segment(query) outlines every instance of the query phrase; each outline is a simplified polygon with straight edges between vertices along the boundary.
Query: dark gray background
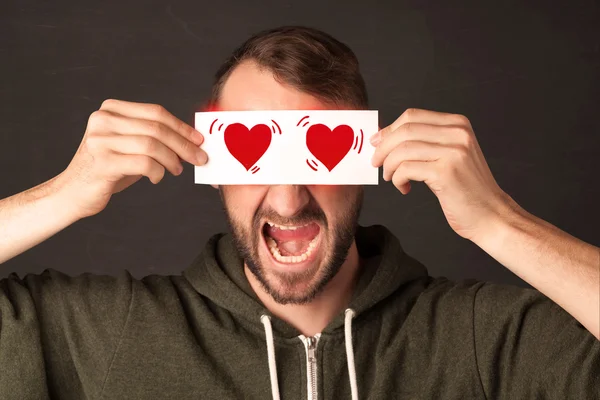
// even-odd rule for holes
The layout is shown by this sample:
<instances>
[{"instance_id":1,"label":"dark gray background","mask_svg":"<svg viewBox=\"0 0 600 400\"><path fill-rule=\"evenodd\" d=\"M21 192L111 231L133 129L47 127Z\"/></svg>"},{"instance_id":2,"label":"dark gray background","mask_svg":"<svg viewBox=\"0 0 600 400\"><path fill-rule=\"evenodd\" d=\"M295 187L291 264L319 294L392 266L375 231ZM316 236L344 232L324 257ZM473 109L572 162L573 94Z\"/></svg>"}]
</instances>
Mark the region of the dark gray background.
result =
<instances>
[{"instance_id":1,"label":"dark gray background","mask_svg":"<svg viewBox=\"0 0 600 400\"><path fill-rule=\"evenodd\" d=\"M45 182L65 169L81 141L89 115L107 98L159 103L191 124L193 113L206 98L215 69L236 46L257 30L287 24L302 24L326 30L353 48L360 60L371 98L371 108L380 110L380 125L389 124L407 108L416 107L463 114L470 118L484 154L500 186L528 211L593 244L600 244L598 231L600 192L598 185L600 34L600 6L594 1L509 1L448 4L451 2L303 1L197 1L173 2L159 1L3 1L0 7L0 199ZM227 229L216 189L193 184L193 166L187 165L181 177L168 176L156 187L144 179L126 191L114 196L106 211L71 226L40 245L0 266L0 277L16 270L20 275L54 268L74 275L85 271L112 275L125 268L138 277L153 273L177 274L189 264L211 234ZM436 198L424 184L414 184L411 194L403 196L388 182L367 189L361 224L385 224L398 236L407 252L423 262L434 276L444 275L453 279L472 278L525 285L471 242L458 237L448 226Z\"/></svg>"}]
</instances>

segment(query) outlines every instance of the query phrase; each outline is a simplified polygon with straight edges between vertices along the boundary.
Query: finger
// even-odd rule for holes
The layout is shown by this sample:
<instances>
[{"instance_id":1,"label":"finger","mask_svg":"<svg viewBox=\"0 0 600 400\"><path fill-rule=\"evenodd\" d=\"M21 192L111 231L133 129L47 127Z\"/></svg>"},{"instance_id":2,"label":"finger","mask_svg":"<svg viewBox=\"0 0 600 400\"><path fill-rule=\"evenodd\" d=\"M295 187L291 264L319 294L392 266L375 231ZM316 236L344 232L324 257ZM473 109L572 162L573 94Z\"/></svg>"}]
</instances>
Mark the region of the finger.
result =
<instances>
[{"instance_id":1,"label":"finger","mask_svg":"<svg viewBox=\"0 0 600 400\"><path fill-rule=\"evenodd\" d=\"M409 108L391 124L382 129L370 138L373 145L377 145L390 133L396 130L402 125L409 123L416 123L441 126L454 125L472 128L469 120L464 115L440 112L414 108Z\"/></svg>"},{"instance_id":2,"label":"finger","mask_svg":"<svg viewBox=\"0 0 600 400\"><path fill-rule=\"evenodd\" d=\"M470 126L469 120L463 115L415 108L409 108L402 113L390 126L390 131L393 131L403 124L411 122L441 126L448 125L455 125Z\"/></svg>"},{"instance_id":3,"label":"finger","mask_svg":"<svg viewBox=\"0 0 600 400\"><path fill-rule=\"evenodd\" d=\"M167 126L182 137L198 146L202 144L204 138L202 134L189 125L177 118L160 105L145 103L138 103L112 99L108 99L103 102L100 109L123 115L127 117L157 121Z\"/></svg>"},{"instance_id":4,"label":"finger","mask_svg":"<svg viewBox=\"0 0 600 400\"><path fill-rule=\"evenodd\" d=\"M411 189L411 185L410 180L409 182L399 187L398 188L401 193L405 195L409 193Z\"/></svg>"},{"instance_id":5,"label":"finger","mask_svg":"<svg viewBox=\"0 0 600 400\"><path fill-rule=\"evenodd\" d=\"M206 153L200 148L193 143L187 140L167 126L159 122L155 121L140 119L113 114L110 120L110 129L117 133L125 135L144 135L152 137L158 140L168 147L184 160L194 165L202 165L206 163L207 159Z\"/></svg>"},{"instance_id":6,"label":"finger","mask_svg":"<svg viewBox=\"0 0 600 400\"><path fill-rule=\"evenodd\" d=\"M386 157L401 143L405 141L417 141L435 143L442 145L447 145L460 143L460 135L465 129L454 126L439 126L427 124L415 123L410 122L403 125L394 131L387 134L377 147L372 158L372 164L377 167L381 166Z\"/></svg>"},{"instance_id":7,"label":"finger","mask_svg":"<svg viewBox=\"0 0 600 400\"><path fill-rule=\"evenodd\" d=\"M110 135L95 135L94 140L99 145L115 153L131 155L142 155L151 157L160 164L165 167L174 175L180 175L183 170L183 168L176 153L175 153L161 142L153 137L141 135L123 135L114 134Z\"/></svg>"},{"instance_id":8,"label":"finger","mask_svg":"<svg viewBox=\"0 0 600 400\"><path fill-rule=\"evenodd\" d=\"M397 146L385 159L383 163L383 174L384 180L389 181L400 164L405 161L435 161L442 157L447 148L440 144L417 141L404 141Z\"/></svg>"},{"instance_id":9,"label":"finger","mask_svg":"<svg viewBox=\"0 0 600 400\"><path fill-rule=\"evenodd\" d=\"M143 155L125 155L112 152L106 155L108 161L107 164L107 172L115 181L123 178L127 176L133 176L140 175L148 177L151 182L155 184L161 181L165 173L165 168L151 157Z\"/></svg>"},{"instance_id":10,"label":"finger","mask_svg":"<svg viewBox=\"0 0 600 400\"><path fill-rule=\"evenodd\" d=\"M434 162L412 161L404 161L399 166L394 173L392 178L392 182L403 194L407 194L406 187L410 188L410 181L421 181L426 183L432 179L434 172Z\"/></svg>"}]
</instances>

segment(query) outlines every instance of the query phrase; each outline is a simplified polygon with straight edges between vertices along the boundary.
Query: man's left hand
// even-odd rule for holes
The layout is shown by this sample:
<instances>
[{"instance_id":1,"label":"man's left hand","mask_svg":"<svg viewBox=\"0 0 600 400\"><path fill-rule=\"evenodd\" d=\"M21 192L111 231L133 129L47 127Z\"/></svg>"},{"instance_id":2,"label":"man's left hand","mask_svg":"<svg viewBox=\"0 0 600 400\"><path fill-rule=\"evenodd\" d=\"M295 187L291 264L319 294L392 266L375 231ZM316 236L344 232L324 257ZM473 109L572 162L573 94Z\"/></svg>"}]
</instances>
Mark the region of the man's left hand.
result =
<instances>
[{"instance_id":1,"label":"man's left hand","mask_svg":"<svg viewBox=\"0 0 600 400\"><path fill-rule=\"evenodd\" d=\"M461 236L474 241L488 229L505 213L510 210L511 199L498 185L493 177L480 148L469 120L463 115L443 113L419 109L408 109L394 122L371 137L371 143L377 147L372 160L373 165L377 167L383 166L383 176L386 181L391 180L401 193L406 194L411 190L410 180L425 182L437 197L447 220L453 230Z\"/></svg>"}]
</instances>

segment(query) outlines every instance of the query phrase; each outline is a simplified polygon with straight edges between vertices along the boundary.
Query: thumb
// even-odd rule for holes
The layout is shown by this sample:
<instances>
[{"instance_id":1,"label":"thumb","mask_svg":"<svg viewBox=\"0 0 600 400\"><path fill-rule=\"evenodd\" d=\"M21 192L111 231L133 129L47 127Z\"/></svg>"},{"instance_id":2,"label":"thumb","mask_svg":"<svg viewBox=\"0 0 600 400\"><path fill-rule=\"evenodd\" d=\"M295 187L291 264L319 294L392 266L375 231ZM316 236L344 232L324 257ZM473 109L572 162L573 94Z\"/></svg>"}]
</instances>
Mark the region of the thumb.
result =
<instances>
[{"instance_id":1,"label":"thumb","mask_svg":"<svg viewBox=\"0 0 600 400\"><path fill-rule=\"evenodd\" d=\"M390 129L390 126L388 126L382 129L379 126L380 130L369 138L370 142L373 146L377 146L383 139L386 136Z\"/></svg>"}]
</instances>

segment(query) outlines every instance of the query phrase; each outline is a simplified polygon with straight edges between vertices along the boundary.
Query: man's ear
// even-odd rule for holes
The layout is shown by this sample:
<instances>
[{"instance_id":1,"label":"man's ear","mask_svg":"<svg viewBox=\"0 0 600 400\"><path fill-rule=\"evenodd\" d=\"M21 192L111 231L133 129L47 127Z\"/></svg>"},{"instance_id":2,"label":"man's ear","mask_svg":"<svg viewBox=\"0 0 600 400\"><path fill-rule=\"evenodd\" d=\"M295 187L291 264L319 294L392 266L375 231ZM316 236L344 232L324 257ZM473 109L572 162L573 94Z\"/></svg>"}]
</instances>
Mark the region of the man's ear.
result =
<instances>
[{"instance_id":1,"label":"man's ear","mask_svg":"<svg viewBox=\"0 0 600 400\"><path fill-rule=\"evenodd\" d=\"M220 188L219 187L218 185L212 184L211 185L212 187L216 189Z\"/></svg>"}]
</instances>

